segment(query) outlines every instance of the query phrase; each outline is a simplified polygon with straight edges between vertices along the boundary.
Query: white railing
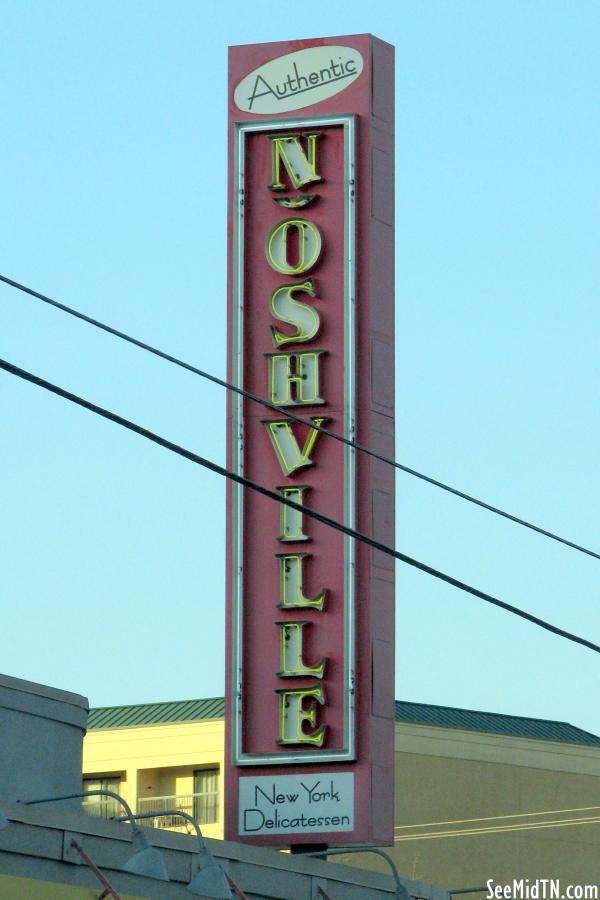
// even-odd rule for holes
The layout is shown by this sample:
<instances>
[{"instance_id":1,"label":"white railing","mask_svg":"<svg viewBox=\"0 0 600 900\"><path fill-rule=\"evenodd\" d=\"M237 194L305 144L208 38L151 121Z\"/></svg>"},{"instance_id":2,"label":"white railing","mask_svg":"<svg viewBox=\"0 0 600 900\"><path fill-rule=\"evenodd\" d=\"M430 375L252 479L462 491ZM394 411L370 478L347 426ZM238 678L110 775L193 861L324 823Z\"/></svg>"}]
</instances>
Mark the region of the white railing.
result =
<instances>
[{"instance_id":1,"label":"white railing","mask_svg":"<svg viewBox=\"0 0 600 900\"><path fill-rule=\"evenodd\" d=\"M174 815L160 815L161 810L180 809L198 820L200 824L218 822L218 792L213 793L174 795L168 795L138 798L137 811L141 813L155 811L159 814L155 817L143 820L143 824L158 828L190 828L189 823L182 818Z\"/></svg>"}]
</instances>

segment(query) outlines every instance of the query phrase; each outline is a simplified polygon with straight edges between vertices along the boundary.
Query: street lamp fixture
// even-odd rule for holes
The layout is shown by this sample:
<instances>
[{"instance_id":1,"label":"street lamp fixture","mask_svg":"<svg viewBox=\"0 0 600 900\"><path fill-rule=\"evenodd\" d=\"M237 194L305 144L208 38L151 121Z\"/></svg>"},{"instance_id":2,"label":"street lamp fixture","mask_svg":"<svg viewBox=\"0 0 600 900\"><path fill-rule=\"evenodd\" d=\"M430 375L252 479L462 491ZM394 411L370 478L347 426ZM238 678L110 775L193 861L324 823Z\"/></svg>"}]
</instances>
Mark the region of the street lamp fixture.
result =
<instances>
[{"instance_id":1,"label":"street lamp fixture","mask_svg":"<svg viewBox=\"0 0 600 900\"><path fill-rule=\"evenodd\" d=\"M377 848L365 847L339 848L308 852L304 855L308 857L326 858L327 856L340 854L369 852L378 855L387 861L391 868L395 884L395 895L396 900L410 900L410 896L406 888L402 883L396 866L393 860L389 854Z\"/></svg>"},{"instance_id":2,"label":"street lamp fixture","mask_svg":"<svg viewBox=\"0 0 600 900\"><path fill-rule=\"evenodd\" d=\"M122 821L129 820L133 830L133 853L129 860L121 867L124 871L163 881L169 882L168 872L162 856L157 848L151 846L146 835L136 823L131 809L125 799L113 791L102 789L98 789L65 795L46 797L28 801L24 801L24 805L31 805L94 796L104 796L112 798L121 804L126 811L126 815L117 820Z\"/></svg>"},{"instance_id":3,"label":"street lamp fixture","mask_svg":"<svg viewBox=\"0 0 600 900\"><path fill-rule=\"evenodd\" d=\"M198 821L192 816L181 810L169 809L134 814L133 819L154 818L165 816L179 816L191 823L195 829L200 848L193 867L192 877L186 889L193 894L213 900L229 900L233 896L224 872L216 863L204 840ZM127 816L115 817L116 821L123 821Z\"/></svg>"}]
</instances>

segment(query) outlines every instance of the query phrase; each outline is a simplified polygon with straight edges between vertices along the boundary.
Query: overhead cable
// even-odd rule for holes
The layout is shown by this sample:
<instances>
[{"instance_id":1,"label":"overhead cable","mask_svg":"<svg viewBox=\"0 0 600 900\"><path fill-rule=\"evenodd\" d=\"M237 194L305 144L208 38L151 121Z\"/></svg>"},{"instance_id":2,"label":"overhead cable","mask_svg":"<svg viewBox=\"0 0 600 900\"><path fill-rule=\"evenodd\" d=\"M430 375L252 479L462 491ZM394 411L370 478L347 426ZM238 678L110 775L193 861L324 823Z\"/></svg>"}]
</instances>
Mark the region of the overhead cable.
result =
<instances>
[{"instance_id":1,"label":"overhead cable","mask_svg":"<svg viewBox=\"0 0 600 900\"><path fill-rule=\"evenodd\" d=\"M446 825L463 824L467 823L526 818L554 815L565 813L582 812L586 812L600 810L600 806L586 806L588 807L567 808L563 808L555 810L533 811L521 813L462 819L420 823L394 826L395 831Z\"/></svg>"},{"instance_id":2,"label":"overhead cable","mask_svg":"<svg viewBox=\"0 0 600 900\"><path fill-rule=\"evenodd\" d=\"M264 407L326 435L401 471L426 482L504 518L578 551L600 560L600 553L596 552L464 492L392 459L323 426L319 426L253 393L233 384L134 337L47 296L0 273L0 281L127 342L197 375Z\"/></svg>"},{"instance_id":3,"label":"overhead cable","mask_svg":"<svg viewBox=\"0 0 600 900\"><path fill-rule=\"evenodd\" d=\"M600 823L600 817L595 817L555 820L539 823L520 823L503 826L484 827L458 830L449 830L434 832L426 832L422 834L395 836L394 843L423 840L491 834L508 833L527 830L534 830L550 828L579 826Z\"/></svg>"},{"instance_id":4,"label":"overhead cable","mask_svg":"<svg viewBox=\"0 0 600 900\"><path fill-rule=\"evenodd\" d=\"M398 560L491 604L531 622L552 633L600 653L600 646L586 639L566 631L528 612L495 597L413 558L308 507L297 503L282 495L170 441L141 426L12 364L0 358L0 368L18 377L36 385L111 421L197 464L271 499L279 504L283 504L316 520Z\"/></svg>"}]
</instances>

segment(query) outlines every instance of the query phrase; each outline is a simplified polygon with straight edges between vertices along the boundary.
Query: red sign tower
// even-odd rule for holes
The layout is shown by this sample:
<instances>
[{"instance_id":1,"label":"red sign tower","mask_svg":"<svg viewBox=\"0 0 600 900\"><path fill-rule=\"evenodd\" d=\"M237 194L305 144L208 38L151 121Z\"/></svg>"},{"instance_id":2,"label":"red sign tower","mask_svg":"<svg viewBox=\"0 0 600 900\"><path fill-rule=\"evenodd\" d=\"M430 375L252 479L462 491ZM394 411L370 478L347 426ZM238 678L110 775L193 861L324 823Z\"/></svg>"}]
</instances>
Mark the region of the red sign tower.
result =
<instances>
[{"instance_id":1,"label":"red sign tower","mask_svg":"<svg viewBox=\"0 0 600 900\"><path fill-rule=\"evenodd\" d=\"M325 428L392 458L394 454L394 176L394 48L368 34L231 48L229 78L229 381L273 404L269 410L235 393L228 405L228 464L233 470L281 495L305 511L281 504L234 484L228 490L226 755L226 838L280 846L308 843L389 844L393 838L394 617L394 560L309 517L312 509L385 543L394 544L394 469L319 431ZM290 420L288 411L305 421Z\"/></svg>"}]
</instances>

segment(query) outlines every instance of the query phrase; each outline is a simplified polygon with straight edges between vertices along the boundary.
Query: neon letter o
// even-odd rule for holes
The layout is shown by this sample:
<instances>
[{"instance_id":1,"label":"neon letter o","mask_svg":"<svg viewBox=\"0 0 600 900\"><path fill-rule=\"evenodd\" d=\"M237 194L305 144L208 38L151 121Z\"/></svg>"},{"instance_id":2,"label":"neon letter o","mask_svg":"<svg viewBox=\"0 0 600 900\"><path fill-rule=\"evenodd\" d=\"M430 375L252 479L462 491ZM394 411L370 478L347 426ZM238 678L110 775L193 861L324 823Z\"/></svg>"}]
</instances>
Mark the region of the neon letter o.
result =
<instances>
[{"instance_id":1,"label":"neon letter o","mask_svg":"<svg viewBox=\"0 0 600 900\"><path fill-rule=\"evenodd\" d=\"M302 218L290 218L277 223L271 230L267 237L265 251L268 263L277 272L286 275L300 275L310 270L317 262L321 253L322 243L320 232L314 224ZM298 239L298 262L294 265L288 261L288 233L291 228L296 228Z\"/></svg>"}]
</instances>

